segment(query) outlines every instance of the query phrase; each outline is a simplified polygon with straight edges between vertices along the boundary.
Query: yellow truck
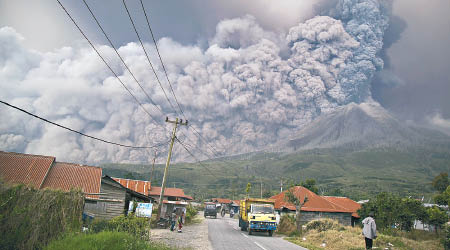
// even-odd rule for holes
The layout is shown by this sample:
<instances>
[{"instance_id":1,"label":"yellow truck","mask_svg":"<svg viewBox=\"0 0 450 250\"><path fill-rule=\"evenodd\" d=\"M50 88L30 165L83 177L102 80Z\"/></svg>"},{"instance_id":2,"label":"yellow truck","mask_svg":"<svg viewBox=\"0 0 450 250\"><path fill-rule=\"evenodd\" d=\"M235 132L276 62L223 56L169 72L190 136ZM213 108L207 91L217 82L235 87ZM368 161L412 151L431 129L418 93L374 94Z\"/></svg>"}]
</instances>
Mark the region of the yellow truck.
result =
<instances>
[{"instance_id":1,"label":"yellow truck","mask_svg":"<svg viewBox=\"0 0 450 250\"><path fill-rule=\"evenodd\" d=\"M241 229L241 231L248 231L249 236L254 232L268 232L269 236L272 236L277 227L275 211L274 210L274 200L266 199L249 198L240 201L239 226Z\"/></svg>"}]
</instances>

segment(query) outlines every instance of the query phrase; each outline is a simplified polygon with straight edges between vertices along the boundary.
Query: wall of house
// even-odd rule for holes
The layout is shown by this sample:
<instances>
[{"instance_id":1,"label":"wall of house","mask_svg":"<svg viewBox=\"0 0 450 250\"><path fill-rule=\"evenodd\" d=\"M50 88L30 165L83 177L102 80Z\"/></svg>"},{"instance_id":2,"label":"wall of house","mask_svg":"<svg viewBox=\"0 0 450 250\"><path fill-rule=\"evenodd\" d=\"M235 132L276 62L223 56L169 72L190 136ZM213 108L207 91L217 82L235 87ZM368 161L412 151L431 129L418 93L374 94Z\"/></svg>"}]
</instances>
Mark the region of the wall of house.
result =
<instances>
[{"instance_id":1,"label":"wall of house","mask_svg":"<svg viewBox=\"0 0 450 250\"><path fill-rule=\"evenodd\" d=\"M101 189L100 193L103 193L100 197L101 199L110 200L115 200L113 201L86 201L85 203L84 212L89 215L93 215L95 218L106 219L108 220L120 215L124 214L125 210L126 196L126 189L102 181L101 185Z\"/></svg>"},{"instance_id":2,"label":"wall of house","mask_svg":"<svg viewBox=\"0 0 450 250\"><path fill-rule=\"evenodd\" d=\"M341 224L345 226L351 226L352 222L352 217L350 213L342 213L322 212L318 212L302 211L301 214L301 220L302 224L305 224L313 220L323 219L324 218L328 218L336 220ZM287 214L296 216L295 215L295 211L290 211L288 212L284 211L280 214L282 215Z\"/></svg>"}]
</instances>

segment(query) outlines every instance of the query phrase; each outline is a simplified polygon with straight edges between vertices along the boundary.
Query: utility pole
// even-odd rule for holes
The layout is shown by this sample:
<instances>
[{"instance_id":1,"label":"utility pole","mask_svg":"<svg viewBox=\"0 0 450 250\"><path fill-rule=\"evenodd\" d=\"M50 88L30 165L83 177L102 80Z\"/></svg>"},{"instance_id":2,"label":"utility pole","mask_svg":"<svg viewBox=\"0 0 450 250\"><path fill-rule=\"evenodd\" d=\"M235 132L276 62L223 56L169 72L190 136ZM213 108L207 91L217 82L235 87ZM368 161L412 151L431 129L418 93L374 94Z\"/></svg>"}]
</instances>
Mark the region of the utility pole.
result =
<instances>
[{"instance_id":1,"label":"utility pole","mask_svg":"<svg viewBox=\"0 0 450 250\"><path fill-rule=\"evenodd\" d=\"M262 189L262 180L260 175L260 197L262 200L262 192L263 194Z\"/></svg>"},{"instance_id":2,"label":"utility pole","mask_svg":"<svg viewBox=\"0 0 450 250\"><path fill-rule=\"evenodd\" d=\"M176 136L176 131L178 124L181 125L187 125L188 121L186 120L185 124L181 118L180 122L177 117L175 121L170 121L167 116L166 118L166 122L175 124L174 125L174 126L169 149L168 156L164 172L163 179L161 187L161 191L160 196L158 210L157 218L158 222L161 217L161 211L163 203L164 191L166 183L167 175L171 157L172 153L172 150Z\"/></svg>"},{"instance_id":3,"label":"utility pole","mask_svg":"<svg viewBox=\"0 0 450 250\"><path fill-rule=\"evenodd\" d=\"M152 185L152 182L154 171L155 162L157 154L157 151L155 151L155 154L153 160L152 168L150 178L150 185Z\"/></svg>"}]
</instances>

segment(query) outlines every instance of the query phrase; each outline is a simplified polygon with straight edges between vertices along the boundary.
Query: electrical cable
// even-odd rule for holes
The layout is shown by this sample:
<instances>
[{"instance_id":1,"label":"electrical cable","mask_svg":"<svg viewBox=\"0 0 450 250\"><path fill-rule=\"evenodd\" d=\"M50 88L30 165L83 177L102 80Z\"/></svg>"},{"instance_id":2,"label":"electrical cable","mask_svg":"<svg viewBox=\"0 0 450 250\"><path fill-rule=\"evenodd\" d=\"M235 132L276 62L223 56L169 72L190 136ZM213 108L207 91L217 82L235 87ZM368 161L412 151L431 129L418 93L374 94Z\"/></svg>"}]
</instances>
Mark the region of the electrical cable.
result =
<instances>
[{"instance_id":1,"label":"electrical cable","mask_svg":"<svg viewBox=\"0 0 450 250\"><path fill-rule=\"evenodd\" d=\"M122 1L127 13L132 25L135 32L137 36L143 50L145 54L149 64L156 78L159 85L163 92L166 99L169 103L173 110L174 110L176 114L177 112L175 108L172 103L168 97L166 92L162 85L162 84L155 70L147 52L137 29L129 11L127 6L125 2L125 0Z\"/></svg>"},{"instance_id":2,"label":"electrical cable","mask_svg":"<svg viewBox=\"0 0 450 250\"><path fill-rule=\"evenodd\" d=\"M155 148L163 145L164 144L169 143L167 142L163 142L153 146L131 146L109 141L103 139L88 135L76 130L67 127L54 122L48 120L37 115L31 113L23 109L8 103L1 100L0 99L0 103L1 103L15 109L25 113L29 115L39 119L43 121L59 127L70 131L89 138L100 141L105 143L123 147L131 148L136 149L146 149Z\"/></svg>"},{"instance_id":3,"label":"electrical cable","mask_svg":"<svg viewBox=\"0 0 450 250\"><path fill-rule=\"evenodd\" d=\"M204 168L213 176L218 180L220 179L208 168L209 167L204 166L204 164L200 162L201 161L197 159L189 150L184 144L184 143L180 141L176 136L175 138L183 147L197 162L198 163Z\"/></svg>"},{"instance_id":4,"label":"electrical cable","mask_svg":"<svg viewBox=\"0 0 450 250\"><path fill-rule=\"evenodd\" d=\"M131 75L132 77L139 86L149 100L153 105L155 107L164 115L164 114L161 109L157 106L148 94L144 89L133 73L131 71L127 64L125 62L121 55L118 52L116 48L106 33L96 17L87 3L86 0L82 0L89 11L91 15L94 19L100 29L108 41L111 46L114 50L120 59L127 70ZM58 0L57 0L58 2L60 1Z\"/></svg>"},{"instance_id":5,"label":"electrical cable","mask_svg":"<svg viewBox=\"0 0 450 250\"><path fill-rule=\"evenodd\" d=\"M105 64L108 68L118 80L127 91L141 107L144 111L146 113L150 116L151 119L158 123L154 117L145 109L143 105L123 82L108 63L106 61L103 57L95 47L88 37L85 34L79 26L59 0L57 0L57 1L68 16L83 36L88 42L97 54Z\"/></svg>"}]
</instances>

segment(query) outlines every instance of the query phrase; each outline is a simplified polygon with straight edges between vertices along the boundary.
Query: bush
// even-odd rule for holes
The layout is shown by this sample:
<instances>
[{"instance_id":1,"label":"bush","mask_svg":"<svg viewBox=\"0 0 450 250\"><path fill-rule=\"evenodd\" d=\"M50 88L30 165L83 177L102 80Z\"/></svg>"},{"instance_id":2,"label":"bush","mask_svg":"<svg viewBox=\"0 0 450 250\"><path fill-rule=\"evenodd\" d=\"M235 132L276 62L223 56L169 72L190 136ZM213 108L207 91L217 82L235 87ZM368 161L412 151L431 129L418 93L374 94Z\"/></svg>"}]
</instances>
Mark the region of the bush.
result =
<instances>
[{"instance_id":1,"label":"bush","mask_svg":"<svg viewBox=\"0 0 450 250\"><path fill-rule=\"evenodd\" d=\"M321 219L319 220L314 220L306 224L306 230L308 231L312 230L316 230L319 232L321 232L329 230L339 230L337 231L344 230L341 228L343 228L337 221L330 219Z\"/></svg>"},{"instance_id":2,"label":"bush","mask_svg":"<svg viewBox=\"0 0 450 250\"><path fill-rule=\"evenodd\" d=\"M100 233L90 234L70 234L60 239L51 242L44 250L58 250L62 249L69 250L114 250L131 249L154 250L165 250L172 249L167 246L159 243L150 242L137 238L130 234L125 232L109 232L105 231Z\"/></svg>"},{"instance_id":3,"label":"bush","mask_svg":"<svg viewBox=\"0 0 450 250\"><path fill-rule=\"evenodd\" d=\"M444 232L445 230L444 236L443 243L445 250L450 250L450 225L446 224Z\"/></svg>"},{"instance_id":4,"label":"bush","mask_svg":"<svg viewBox=\"0 0 450 250\"><path fill-rule=\"evenodd\" d=\"M295 216L289 215L283 215L281 218L277 228L277 233L280 233L292 236L295 236L296 229Z\"/></svg>"},{"instance_id":5,"label":"bush","mask_svg":"<svg viewBox=\"0 0 450 250\"><path fill-rule=\"evenodd\" d=\"M189 204L186 208L186 222L184 223L188 223L192 222L193 218L197 215L198 211L198 210L191 205Z\"/></svg>"},{"instance_id":6,"label":"bush","mask_svg":"<svg viewBox=\"0 0 450 250\"><path fill-rule=\"evenodd\" d=\"M62 233L80 231L82 223L81 218L84 200L81 192L75 191L67 192L51 190L36 190L32 188L21 185L9 187L0 184L0 249L40 249L53 239L57 237Z\"/></svg>"},{"instance_id":7,"label":"bush","mask_svg":"<svg viewBox=\"0 0 450 250\"><path fill-rule=\"evenodd\" d=\"M114 218L109 221L103 220L94 220L90 227L90 232L94 233L98 233L104 231L126 232L136 237L140 238L145 239L149 237L149 219L145 218L137 217L132 214L128 216L121 215Z\"/></svg>"}]
</instances>

